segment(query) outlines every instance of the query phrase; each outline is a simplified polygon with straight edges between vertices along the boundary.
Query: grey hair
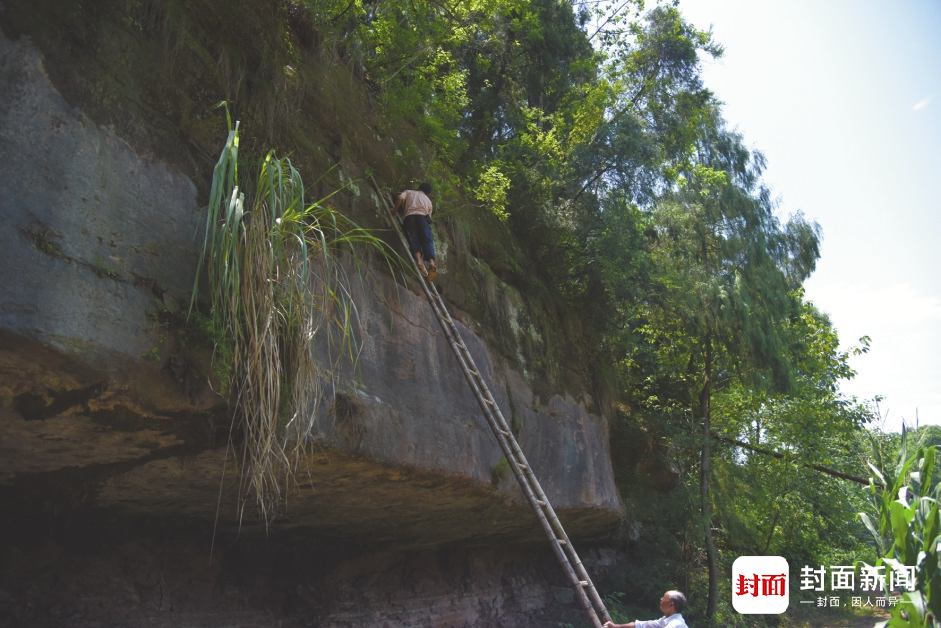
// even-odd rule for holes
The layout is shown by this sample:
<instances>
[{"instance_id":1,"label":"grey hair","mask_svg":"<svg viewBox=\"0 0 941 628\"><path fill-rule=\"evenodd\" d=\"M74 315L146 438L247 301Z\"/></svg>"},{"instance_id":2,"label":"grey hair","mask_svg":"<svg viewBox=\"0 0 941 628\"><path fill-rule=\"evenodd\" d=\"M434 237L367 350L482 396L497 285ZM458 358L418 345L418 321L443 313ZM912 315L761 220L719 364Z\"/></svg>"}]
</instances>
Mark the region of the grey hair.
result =
<instances>
[{"instance_id":1,"label":"grey hair","mask_svg":"<svg viewBox=\"0 0 941 628\"><path fill-rule=\"evenodd\" d=\"M665 595L672 604L676 612L680 613L687 607L687 600L685 595L678 591L672 590L674 591L668 591Z\"/></svg>"}]
</instances>

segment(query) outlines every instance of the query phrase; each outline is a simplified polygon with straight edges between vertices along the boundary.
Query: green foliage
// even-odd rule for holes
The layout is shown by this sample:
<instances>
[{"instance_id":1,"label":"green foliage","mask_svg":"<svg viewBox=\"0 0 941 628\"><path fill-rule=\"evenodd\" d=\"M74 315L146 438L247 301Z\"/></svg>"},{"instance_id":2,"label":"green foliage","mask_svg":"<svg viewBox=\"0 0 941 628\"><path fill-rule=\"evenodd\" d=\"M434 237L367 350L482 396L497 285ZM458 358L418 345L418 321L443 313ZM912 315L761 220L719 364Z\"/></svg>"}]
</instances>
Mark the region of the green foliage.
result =
<instances>
[{"instance_id":1,"label":"green foliage","mask_svg":"<svg viewBox=\"0 0 941 628\"><path fill-rule=\"evenodd\" d=\"M632 608L625 604L624 599L626 595L622 592L615 592L604 596L603 601L614 623L628 623L635 617L643 613L631 613Z\"/></svg>"},{"instance_id":2,"label":"green foliage","mask_svg":"<svg viewBox=\"0 0 941 628\"><path fill-rule=\"evenodd\" d=\"M104 259L100 254L96 253L94 257L94 269L97 274L102 277L115 278L117 274L116 268L105 263Z\"/></svg>"},{"instance_id":3,"label":"green foliage","mask_svg":"<svg viewBox=\"0 0 941 628\"><path fill-rule=\"evenodd\" d=\"M496 487L502 484L510 475L510 470L509 463L505 457L501 457L499 461L495 464L491 470L491 484Z\"/></svg>"},{"instance_id":4,"label":"green foliage","mask_svg":"<svg viewBox=\"0 0 941 628\"><path fill-rule=\"evenodd\" d=\"M278 159L272 150L263 160L255 187L245 192L239 184L239 129L231 124L228 138L213 175L202 260L208 268L212 337L223 337L219 346L220 370L229 374L224 388L230 393L242 436L240 501L252 499L267 522L278 514L284 492L311 433L326 386L334 377L342 358L356 359L354 328L357 314L349 289L349 278L339 256L342 250L358 261L355 245L363 244L392 258L386 244L321 202L306 205L303 180L288 159ZM197 299L198 286L194 286L190 310Z\"/></svg>"},{"instance_id":5,"label":"green foliage","mask_svg":"<svg viewBox=\"0 0 941 628\"><path fill-rule=\"evenodd\" d=\"M240 106L276 130L301 108L312 82L304 61L346 66L366 84L362 100L379 113L378 135L396 140L388 161L397 176L431 178L438 189L442 219L435 236L453 235L455 257L482 257L498 279L518 289L544 340L528 365L536 380L566 367L586 377L585 386L622 408L611 431L616 468L625 500L661 514L662 529L647 525L640 555L662 575L649 592L627 580L620 589L634 598L656 600L667 587L682 586L703 599L707 592L705 531L715 529L715 568L725 570L737 554L775 552L799 561L855 549L862 527L845 523L858 508L858 493L803 466L807 461L851 472L861 449L860 433L870 413L837 393L838 382L853 375L830 322L803 299L800 287L819 257L819 231L798 214L783 222L761 181L764 159L727 128L712 94L702 82L700 59L723 53L710 34L687 22L674 3L644 9L642 2L580 4L554 0L474 0L470 2L328 0L270 8L240 2L232 7L236 20L222 20L216 2L161 0L173 47L192 51ZM234 133L216 169L206 259L212 269L214 365L232 399L253 400L238 411L243 431L272 446L241 457L260 471L244 475L243 496L254 492L263 511L275 511L280 491L317 397L298 397L297 380L328 380L332 362L316 365L306 347L314 336L331 346L330 355L355 356L354 308L342 286L333 252L356 227L318 203L307 208L299 176L290 161L267 155L255 191L238 184L238 133ZM635 460L618 460L621 450L663 463L682 475L662 511L643 500L660 500ZM785 453L785 459L771 458L711 439L710 434ZM264 390L251 368L262 363L277 387L245 397L244 386ZM258 326L272 335L251 339L238 330ZM550 337L552 327L564 328L565 343ZM300 44L309 22L314 43ZM304 298L303 285L325 286ZM636 448L637 438L651 445L652 454ZM484 264L470 259L471 276Z\"/></svg>"},{"instance_id":6,"label":"green foliage","mask_svg":"<svg viewBox=\"0 0 941 628\"><path fill-rule=\"evenodd\" d=\"M781 225L760 179L764 160L744 148L741 137L726 130L720 117L709 116L700 127L693 161L677 171L682 181L661 196L643 227L650 251L648 297L637 303L621 302L628 325L620 343L633 351L620 364L621 378L636 410L679 427L692 436L686 446L699 454L686 464L698 469L698 515L709 576L707 615L719 613L719 589L726 586L720 575L737 555L777 553L805 561L826 551L828 542L842 548L862 531L846 536L846 524L857 504L837 479L825 478L803 466L804 461L852 469L859 450L853 446L869 415L837 394L835 383L853 375L828 320L803 300L799 286L812 269L819 252L817 229L798 215ZM781 460L728 446L732 440L764 445L787 454Z\"/></svg>"},{"instance_id":7,"label":"green foliage","mask_svg":"<svg viewBox=\"0 0 941 628\"><path fill-rule=\"evenodd\" d=\"M209 372L211 385L218 386L217 393L224 397L228 395L230 382L232 378L233 356L233 345L232 340L225 329L217 325L213 317L205 315L198 311L191 309L187 315L183 339L192 338L206 343L213 348L213 352Z\"/></svg>"},{"instance_id":8,"label":"green foliage","mask_svg":"<svg viewBox=\"0 0 941 628\"><path fill-rule=\"evenodd\" d=\"M486 204L489 208L501 221L506 222L509 217L506 209L507 201L507 191L510 185L510 181L500 170L498 164L492 164L480 173L474 194L476 199Z\"/></svg>"},{"instance_id":9,"label":"green foliage","mask_svg":"<svg viewBox=\"0 0 941 628\"><path fill-rule=\"evenodd\" d=\"M886 572L907 566L915 568L914 591L902 591L902 603L890 609L891 619L876 626L923 628L941 626L941 562L938 557L941 543L941 485L935 477L935 446L921 447L909 456L904 436L897 464L893 467L869 465L875 477L870 480L870 489L877 516L876 522L866 513L858 514L870 533L878 549L880 558L876 562L875 567L884 566Z\"/></svg>"}]
</instances>

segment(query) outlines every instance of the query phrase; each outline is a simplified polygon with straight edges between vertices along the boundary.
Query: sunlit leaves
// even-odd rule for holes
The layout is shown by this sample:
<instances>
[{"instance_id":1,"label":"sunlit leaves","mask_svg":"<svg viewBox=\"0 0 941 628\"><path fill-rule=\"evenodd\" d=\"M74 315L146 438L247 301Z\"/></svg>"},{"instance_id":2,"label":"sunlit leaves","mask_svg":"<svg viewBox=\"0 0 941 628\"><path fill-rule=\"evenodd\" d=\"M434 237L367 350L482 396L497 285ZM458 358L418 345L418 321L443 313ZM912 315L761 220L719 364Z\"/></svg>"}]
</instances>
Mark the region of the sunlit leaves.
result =
<instances>
[{"instance_id":1,"label":"sunlit leaves","mask_svg":"<svg viewBox=\"0 0 941 628\"><path fill-rule=\"evenodd\" d=\"M510 185L510 180L500 170L499 163L492 163L480 173L475 191L475 198L484 203L500 220L505 222L509 216L507 212L507 191Z\"/></svg>"}]
</instances>

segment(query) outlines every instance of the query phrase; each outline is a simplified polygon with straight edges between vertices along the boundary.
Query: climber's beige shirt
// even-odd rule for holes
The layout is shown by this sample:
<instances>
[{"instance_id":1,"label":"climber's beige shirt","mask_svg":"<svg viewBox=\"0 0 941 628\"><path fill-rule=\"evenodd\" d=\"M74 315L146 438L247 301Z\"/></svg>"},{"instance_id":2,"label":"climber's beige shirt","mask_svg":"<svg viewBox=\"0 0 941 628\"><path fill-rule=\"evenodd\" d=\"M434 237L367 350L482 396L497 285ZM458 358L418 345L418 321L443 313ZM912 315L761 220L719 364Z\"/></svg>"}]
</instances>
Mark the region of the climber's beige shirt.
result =
<instances>
[{"instance_id":1,"label":"climber's beige shirt","mask_svg":"<svg viewBox=\"0 0 941 628\"><path fill-rule=\"evenodd\" d=\"M413 215L422 215L430 217L433 211L432 203L428 196L421 191L411 190L406 190L398 196L403 202L404 207L403 218Z\"/></svg>"}]
</instances>

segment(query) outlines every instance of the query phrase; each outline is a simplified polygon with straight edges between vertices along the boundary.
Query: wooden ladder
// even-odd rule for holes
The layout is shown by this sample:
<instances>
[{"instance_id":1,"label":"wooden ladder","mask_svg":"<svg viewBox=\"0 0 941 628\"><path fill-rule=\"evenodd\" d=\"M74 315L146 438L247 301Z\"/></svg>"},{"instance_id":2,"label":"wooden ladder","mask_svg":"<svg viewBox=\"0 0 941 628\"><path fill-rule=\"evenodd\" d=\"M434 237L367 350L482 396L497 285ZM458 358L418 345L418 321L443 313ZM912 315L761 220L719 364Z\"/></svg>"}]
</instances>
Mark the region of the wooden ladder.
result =
<instances>
[{"instance_id":1,"label":"wooden ladder","mask_svg":"<svg viewBox=\"0 0 941 628\"><path fill-rule=\"evenodd\" d=\"M525 496L544 531L557 558L574 590L575 597L595 628L602 628L602 624L611 620L602 600L586 571L563 527L486 384L435 286L418 273L414 257L409 253L422 287L448 342L453 350L468 383L499 445ZM405 249L409 249L400 221L388 210L388 214ZM388 198L372 177L370 177L379 197L389 202ZM385 208L391 210L392 204Z\"/></svg>"}]
</instances>

